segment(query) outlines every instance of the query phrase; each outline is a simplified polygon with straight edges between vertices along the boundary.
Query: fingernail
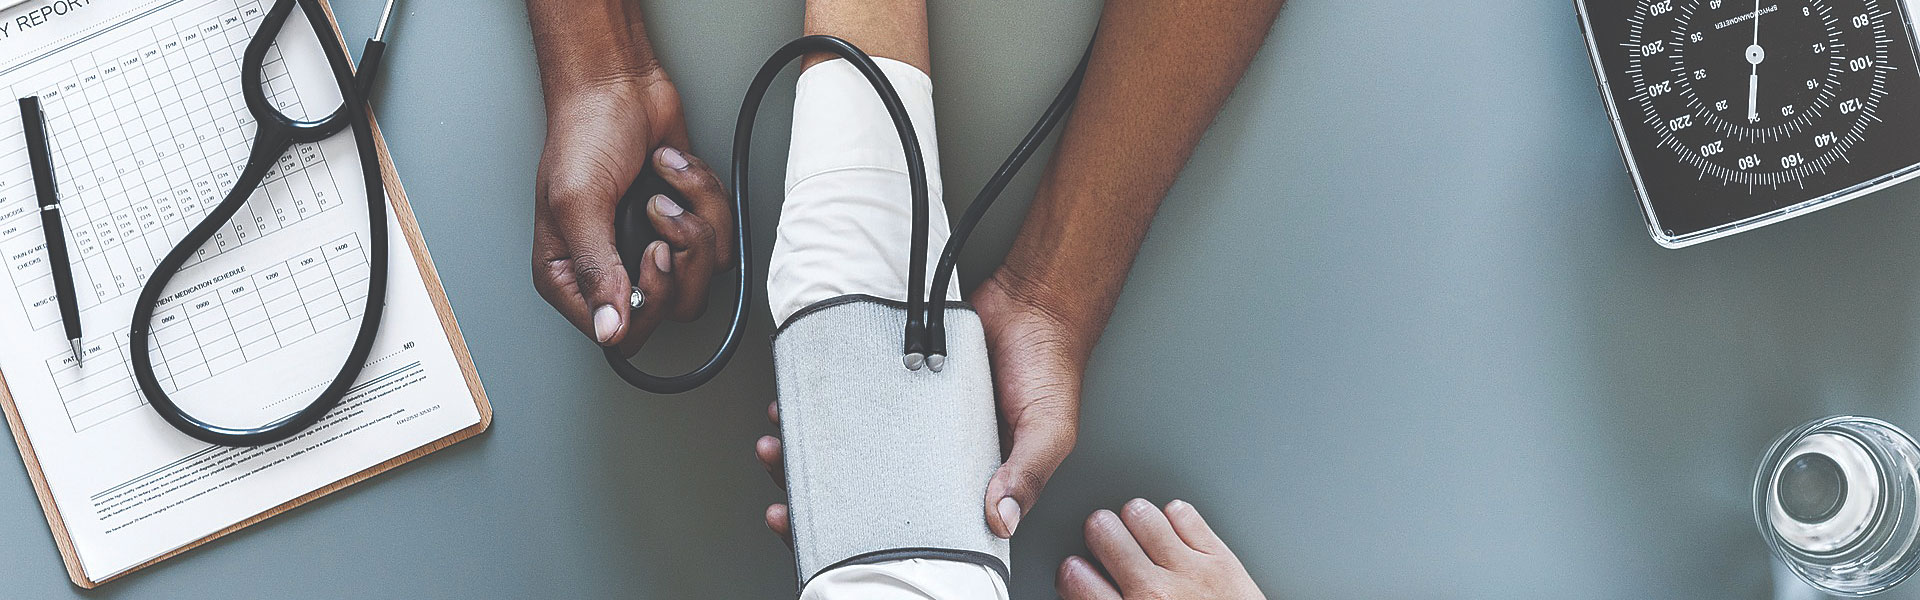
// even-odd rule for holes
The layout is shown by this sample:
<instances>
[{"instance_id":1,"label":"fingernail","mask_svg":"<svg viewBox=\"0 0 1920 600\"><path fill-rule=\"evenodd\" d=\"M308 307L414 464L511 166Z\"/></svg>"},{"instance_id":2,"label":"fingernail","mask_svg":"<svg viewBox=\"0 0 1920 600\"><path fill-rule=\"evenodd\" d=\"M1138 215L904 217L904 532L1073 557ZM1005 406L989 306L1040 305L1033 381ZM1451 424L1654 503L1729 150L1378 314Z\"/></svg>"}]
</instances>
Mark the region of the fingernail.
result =
<instances>
[{"instance_id":1,"label":"fingernail","mask_svg":"<svg viewBox=\"0 0 1920 600\"><path fill-rule=\"evenodd\" d=\"M671 260L670 253L667 248L665 242L657 241L652 244L659 247L657 250L650 248L649 251L653 254L655 263L658 269L663 273L671 273Z\"/></svg>"},{"instance_id":2,"label":"fingernail","mask_svg":"<svg viewBox=\"0 0 1920 600\"><path fill-rule=\"evenodd\" d=\"M1183 500L1176 499L1169 502L1168 506L1168 510L1174 510L1193 511L1194 507L1189 503Z\"/></svg>"},{"instance_id":3,"label":"fingernail","mask_svg":"<svg viewBox=\"0 0 1920 600\"><path fill-rule=\"evenodd\" d=\"M595 334L598 341L602 343L608 342L617 332L619 327L619 316L617 310L612 305L603 305L596 310L593 317Z\"/></svg>"},{"instance_id":4,"label":"fingernail","mask_svg":"<svg viewBox=\"0 0 1920 600\"><path fill-rule=\"evenodd\" d=\"M997 510L1010 537L1015 532L1022 513L1019 504L1012 497L1003 497L997 504Z\"/></svg>"},{"instance_id":5,"label":"fingernail","mask_svg":"<svg viewBox=\"0 0 1920 600\"><path fill-rule=\"evenodd\" d=\"M655 195L652 199L656 209L661 215L668 217L676 217L680 215L684 212L683 208L664 195Z\"/></svg>"},{"instance_id":6,"label":"fingernail","mask_svg":"<svg viewBox=\"0 0 1920 600\"><path fill-rule=\"evenodd\" d=\"M675 149L671 147L663 147L660 157L661 163L673 170L683 170L687 168L689 164L685 156Z\"/></svg>"}]
</instances>

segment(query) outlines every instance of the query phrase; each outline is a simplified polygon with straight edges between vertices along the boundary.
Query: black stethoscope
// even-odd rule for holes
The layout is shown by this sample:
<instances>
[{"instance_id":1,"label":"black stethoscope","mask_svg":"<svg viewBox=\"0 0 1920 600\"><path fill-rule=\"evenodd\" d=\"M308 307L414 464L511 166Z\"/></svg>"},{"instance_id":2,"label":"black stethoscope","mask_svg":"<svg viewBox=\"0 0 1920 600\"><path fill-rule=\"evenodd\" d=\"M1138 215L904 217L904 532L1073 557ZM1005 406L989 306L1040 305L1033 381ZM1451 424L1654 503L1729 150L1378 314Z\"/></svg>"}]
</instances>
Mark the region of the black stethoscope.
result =
<instances>
[{"instance_id":1,"label":"black stethoscope","mask_svg":"<svg viewBox=\"0 0 1920 600\"><path fill-rule=\"evenodd\" d=\"M375 341L383 312L387 275L388 239L383 175L372 133L367 95L378 71L386 45L384 39L395 1L387 0L379 29L365 46L357 73L323 6L313 1L276 0L247 46L241 63L242 91L246 106L258 125L249 158L229 194L160 261L145 284L136 303L129 333L133 374L142 393L156 412L172 426L199 440L225 446L256 446L284 440L315 423L340 402L362 371ZM281 156L296 144L320 142L350 127L353 131L366 186L371 243L370 272L364 317L350 352L332 382L300 411L256 428L237 428L212 424L186 413L162 390L153 368L148 341L154 309L163 291L189 258L223 227L256 190ZM313 121L290 118L270 103L263 87L265 56L297 4L303 10L327 59L343 101L328 117Z\"/></svg>"},{"instance_id":2,"label":"black stethoscope","mask_svg":"<svg viewBox=\"0 0 1920 600\"><path fill-rule=\"evenodd\" d=\"M907 369L941 371L945 360L944 299L958 255L969 235L997 197L1074 103L1092 51L1091 42L1071 76L1037 123L983 187L956 224L935 268L932 290L927 291L924 257L928 247L929 207L924 161L914 128L900 98L886 76L865 52L843 39L823 34L798 38L779 49L763 65L749 87L736 122L730 180L733 194L737 288L730 328L723 341L705 364L685 374L662 377L639 370L615 348L602 349L608 363L623 380L644 391L666 394L685 392L704 384L717 375L732 357L744 332L751 296L752 255L749 229L747 176L753 124L762 98L776 76L793 60L812 52L830 53L845 59L865 77L879 95L899 135L907 163L913 205L906 318L903 336L903 364ZM645 193L628 193L616 211L616 246L635 281L648 243L660 238L636 203L657 194L679 196L648 169L633 183Z\"/></svg>"}]
</instances>

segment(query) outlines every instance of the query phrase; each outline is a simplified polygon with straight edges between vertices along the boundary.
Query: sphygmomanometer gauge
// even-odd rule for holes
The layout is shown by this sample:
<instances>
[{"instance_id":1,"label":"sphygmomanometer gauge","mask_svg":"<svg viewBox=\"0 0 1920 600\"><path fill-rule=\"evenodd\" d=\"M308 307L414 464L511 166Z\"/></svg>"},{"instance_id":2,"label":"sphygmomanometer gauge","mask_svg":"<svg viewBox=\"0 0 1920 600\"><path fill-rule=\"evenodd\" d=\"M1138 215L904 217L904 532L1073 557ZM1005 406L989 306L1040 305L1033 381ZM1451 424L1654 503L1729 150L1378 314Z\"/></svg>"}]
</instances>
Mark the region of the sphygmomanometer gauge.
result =
<instances>
[{"instance_id":1,"label":"sphygmomanometer gauge","mask_svg":"<svg viewBox=\"0 0 1920 600\"><path fill-rule=\"evenodd\" d=\"M1920 174L1920 62L1915 61L1916 33L1906 0L1576 0L1601 88L1652 235L1660 245L1678 248L1772 223L1874 192Z\"/></svg>"}]
</instances>

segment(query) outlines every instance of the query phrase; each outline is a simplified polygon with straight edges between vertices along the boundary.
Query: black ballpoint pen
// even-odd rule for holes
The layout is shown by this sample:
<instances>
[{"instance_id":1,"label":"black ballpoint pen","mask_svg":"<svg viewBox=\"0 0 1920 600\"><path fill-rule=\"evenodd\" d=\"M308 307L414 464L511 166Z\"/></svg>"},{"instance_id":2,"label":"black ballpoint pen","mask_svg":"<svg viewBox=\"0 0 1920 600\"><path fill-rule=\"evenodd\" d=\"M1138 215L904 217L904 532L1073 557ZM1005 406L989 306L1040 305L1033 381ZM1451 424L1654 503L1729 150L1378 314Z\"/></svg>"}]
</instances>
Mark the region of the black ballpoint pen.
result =
<instances>
[{"instance_id":1,"label":"black ballpoint pen","mask_svg":"<svg viewBox=\"0 0 1920 600\"><path fill-rule=\"evenodd\" d=\"M83 364L81 325L68 250L65 242L63 223L44 118L37 95L19 99L28 148L28 153L42 217L44 233L61 317L77 364Z\"/></svg>"}]
</instances>

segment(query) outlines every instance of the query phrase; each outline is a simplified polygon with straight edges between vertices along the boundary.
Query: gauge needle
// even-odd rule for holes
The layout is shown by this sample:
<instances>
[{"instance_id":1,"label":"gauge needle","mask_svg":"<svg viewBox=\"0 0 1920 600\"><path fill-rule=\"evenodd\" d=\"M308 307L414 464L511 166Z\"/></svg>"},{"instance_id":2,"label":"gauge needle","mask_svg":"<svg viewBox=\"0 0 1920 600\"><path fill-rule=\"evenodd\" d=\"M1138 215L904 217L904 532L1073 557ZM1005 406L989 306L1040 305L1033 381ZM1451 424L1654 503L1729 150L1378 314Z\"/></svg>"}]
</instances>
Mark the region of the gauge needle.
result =
<instances>
[{"instance_id":1,"label":"gauge needle","mask_svg":"<svg viewBox=\"0 0 1920 600\"><path fill-rule=\"evenodd\" d=\"M1759 36L1761 13L1761 0L1756 0L1753 16L1754 28L1753 42L1746 51L1746 58L1751 66L1748 106L1748 117L1750 123L1757 123L1759 119L1758 105L1757 101L1759 84L1758 71L1758 66L1764 61L1765 53L1759 42Z\"/></svg>"}]
</instances>

